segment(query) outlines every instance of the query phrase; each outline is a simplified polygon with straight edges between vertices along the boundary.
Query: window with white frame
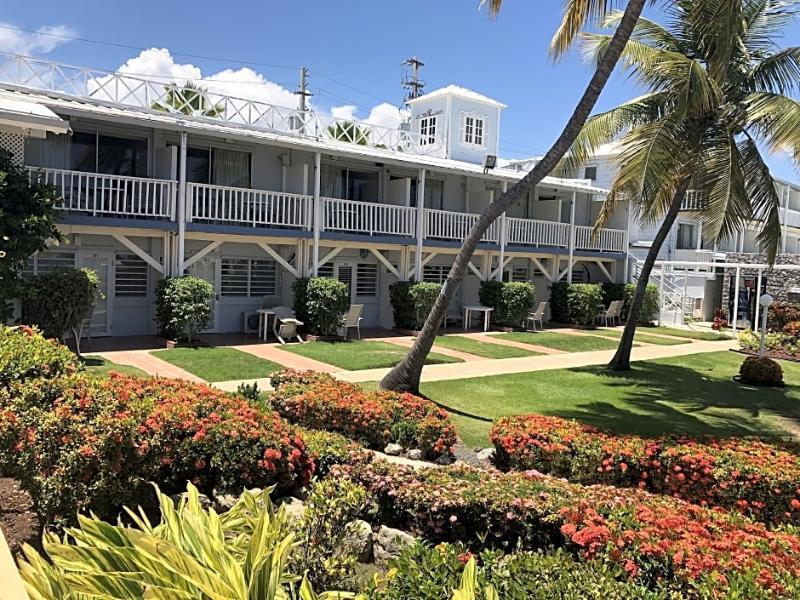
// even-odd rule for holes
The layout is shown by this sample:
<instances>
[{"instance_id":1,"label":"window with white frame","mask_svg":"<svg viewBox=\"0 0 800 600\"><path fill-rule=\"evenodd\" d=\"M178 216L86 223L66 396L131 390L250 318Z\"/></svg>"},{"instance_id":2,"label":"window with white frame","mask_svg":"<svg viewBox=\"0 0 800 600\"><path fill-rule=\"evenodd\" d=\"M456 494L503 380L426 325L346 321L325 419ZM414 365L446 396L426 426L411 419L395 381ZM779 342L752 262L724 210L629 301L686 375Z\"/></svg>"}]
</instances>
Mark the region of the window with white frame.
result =
<instances>
[{"instance_id":1,"label":"window with white frame","mask_svg":"<svg viewBox=\"0 0 800 600\"><path fill-rule=\"evenodd\" d=\"M483 116L475 114L462 113L462 140L465 144L480 147L484 146L485 120Z\"/></svg>"},{"instance_id":2,"label":"window with white frame","mask_svg":"<svg viewBox=\"0 0 800 600\"><path fill-rule=\"evenodd\" d=\"M419 118L419 131L420 135L419 142L420 146L432 145L436 143L438 123L438 115L428 115Z\"/></svg>"},{"instance_id":3,"label":"window with white frame","mask_svg":"<svg viewBox=\"0 0 800 600\"><path fill-rule=\"evenodd\" d=\"M376 297L378 289L378 269L376 264L372 263L359 263L356 267L356 285L355 292L356 296L367 297Z\"/></svg>"},{"instance_id":4,"label":"window with white frame","mask_svg":"<svg viewBox=\"0 0 800 600\"><path fill-rule=\"evenodd\" d=\"M136 255L131 253L116 253L115 258L114 295L117 297L146 297L148 292L149 284L149 268L146 262Z\"/></svg>"},{"instance_id":5,"label":"window with white frame","mask_svg":"<svg viewBox=\"0 0 800 600\"><path fill-rule=\"evenodd\" d=\"M278 296L280 287L279 274L276 262L272 260L224 257L221 260L221 295L231 297L247 297Z\"/></svg>"},{"instance_id":6,"label":"window with white frame","mask_svg":"<svg viewBox=\"0 0 800 600\"><path fill-rule=\"evenodd\" d=\"M444 284L450 269L450 267L446 265L425 265L423 268L423 281L428 282Z\"/></svg>"}]
</instances>

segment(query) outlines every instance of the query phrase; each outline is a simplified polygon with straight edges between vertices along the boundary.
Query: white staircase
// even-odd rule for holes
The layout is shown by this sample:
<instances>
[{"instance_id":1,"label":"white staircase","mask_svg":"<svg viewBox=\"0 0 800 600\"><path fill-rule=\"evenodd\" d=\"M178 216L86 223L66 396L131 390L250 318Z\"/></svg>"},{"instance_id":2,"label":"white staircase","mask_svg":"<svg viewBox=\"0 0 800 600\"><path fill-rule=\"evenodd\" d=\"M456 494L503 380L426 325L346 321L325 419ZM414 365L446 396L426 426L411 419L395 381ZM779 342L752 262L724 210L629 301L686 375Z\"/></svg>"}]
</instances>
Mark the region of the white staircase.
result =
<instances>
[{"instance_id":1,"label":"white staircase","mask_svg":"<svg viewBox=\"0 0 800 600\"><path fill-rule=\"evenodd\" d=\"M669 323L676 325L686 324L688 318L692 317L695 305L695 298L687 295L685 291L689 273L685 270L675 271L672 267L661 265L657 262L650 274L650 282L658 286L660 298L659 302L660 310L658 317L659 324ZM632 267L631 273L633 282L638 282L641 272L643 262L629 254Z\"/></svg>"}]
</instances>

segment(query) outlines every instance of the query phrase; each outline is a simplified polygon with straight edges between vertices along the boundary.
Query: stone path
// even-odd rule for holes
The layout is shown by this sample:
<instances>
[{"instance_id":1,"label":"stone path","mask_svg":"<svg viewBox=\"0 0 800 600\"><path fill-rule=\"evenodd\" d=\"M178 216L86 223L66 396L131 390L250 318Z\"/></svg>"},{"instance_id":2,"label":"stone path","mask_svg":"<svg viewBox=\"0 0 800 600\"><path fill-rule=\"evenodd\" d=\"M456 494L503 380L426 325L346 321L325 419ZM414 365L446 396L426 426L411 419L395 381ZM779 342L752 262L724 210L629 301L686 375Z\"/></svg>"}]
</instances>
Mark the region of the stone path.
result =
<instances>
[{"instance_id":1,"label":"stone path","mask_svg":"<svg viewBox=\"0 0 800 600\"><path fill-rule=\"evenodd\" d=\"M167 362L156 357L147 350L132 350L130 351L118 351L100 352L92 353L93 355L102 357L114 363L138 368L144 371L149 375L162 377L183 379L199 383L203 383L206 381L199 377Z\"/></svg>"}]
</instances>

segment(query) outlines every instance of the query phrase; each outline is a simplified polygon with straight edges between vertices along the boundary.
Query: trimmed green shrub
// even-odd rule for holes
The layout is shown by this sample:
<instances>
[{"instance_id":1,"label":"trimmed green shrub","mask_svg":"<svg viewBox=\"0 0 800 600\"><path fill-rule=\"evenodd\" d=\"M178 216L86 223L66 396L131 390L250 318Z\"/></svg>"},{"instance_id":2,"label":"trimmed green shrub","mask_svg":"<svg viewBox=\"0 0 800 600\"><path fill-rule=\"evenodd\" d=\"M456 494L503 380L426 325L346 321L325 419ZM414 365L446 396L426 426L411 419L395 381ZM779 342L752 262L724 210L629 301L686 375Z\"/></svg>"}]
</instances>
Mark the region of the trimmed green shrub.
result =
<instances>
[{"instance_id":1,"label":"trimmed green shrub","mask_svg":"<svg viewBox=\"0 0 800 600\"><path fill-rule=\"evenodd\" d=\"M314 473L316 477L325 477L334 465L370 462L375 454L366 450L363 446L340 434L318 429L307 429L299 427L308 456L313 460L316 467Z\"/></svg>"},{"instance_id":2,"label":"trimmed green shrub","mask_svg":"<svg viewBox=\"0 0 800 600\"><path fill-rule=\"evenodd\" d=\"M315 277L308 280L306 287L306 307L307 313L305 323L306 327L311 334L318 336L334 336L342 324L342 318L349 305L349 297L347 285L337 279L324 277Z\"/></svg>"},{"instance_id":3,"label":"trimmed green shrub","mask_svg":"<svg viewBox=\"0 0 800 600\"><path fill-rule=\"evenodd\" d=\"M493 308L492 317L493 322L511 327L519 327L523 325L529 312L532 310L535 298L535 292L533 284L526 282L502 282L494 281L482 281L479 290L479 300L482 305Z\"/></svg>"},{"instance_id":4,"label":"trimmed green shrub","mask_svg":"<svg viewBox=\"0 0 800 600\"><path fill-rule=\"evenodd\" d=\"M650 324L658 315L660 311L659 293L659 289L657 285L649 283L646 287L638 322L640 324ZM636 288L636 284L631 283L626 285L624 291L624 297L623 314L627 315L634 296Z\"/></svg>"},{"instance_id":5,"label":"trimmed green shrub","mask_svg":"<svg viewBox=\"0 0 800 600\"><path fill-rule=\"evenodd\" d=\"M605 282L600 284L602 288L603 300L603 304L607 306L610 302L620 300L626 300L626 284L622 283L615 283Z\"/></svg>"},{"instance_id":6,"label":"trimmed green shrub","mask_svg":"<svg viewBox=\"0 0 800 600\"><path fill-rule=\"evenodd\" d=\"M591 325L598 310L598 305L602 304L603 298L601 285L597 284L570 284L567 288L567 322L571 324L584 326Z\"/></svg>"},{"instance_id":7,"label":"trimmed green shrub","mask_svg":"<svg viewBox=\"0 0 800 600\"><path fill-rule=\"evenodd\" d=\"M421 328L433 307L434 304L442 289L442 285L437 283L427 282L415 282L410 289L410 295L412 299L414 308L414 312L416 320L417 328Z\"/></svg>"},{"instance_id":8,"label":"trimmed green shrub","mask_svg":"<svg viewBox=\"0 0 800 600\"><path fill-rule=\"evenodd\" d=\"M155 318L159 335L171 340L192 341L197 334L209 325L213 312L212 304L214 296L214 286L200 277L188 276L163 278L159 281L156 290L156 313Z\"/></svg>"},{"instance_id":9,"label":"trimmed green shrub","mask_svg":"<svg viewBox=\"0 0 800 600\"><path fill-rule=\"evenodd\" d=\"M61 340L70 330L78 328L83 321L90 316L94 304L101 295L99 287L99 279L96 272L90 269L57 268L35 276L25 283L22 290L23 304L23 322L38 327L46 337L55 338Z\"/></svg>"},{"instance_id":10,"label":"trimmed green shrub","mask_svg":"<svg viewBox=\"0 0 800 600\"><path fill-rule=\"evenodd\" d=\"M742 383L770 386L783 386L783 372L780 364L770 358L764 357L748 356L740 367L740 379Z\"/></svg>"},{"instance_id":11,"label":"trimmed green shrub","mask_svg":"<svg viewBox=\"0 0 800 600\"><path fill-rule=\"evenodd\" d=\"M390 301L393 313L394 326L399 329L413 330L417 325L413 299L410 291L415 282L410 281L400 281L393 284L389 287Z\"/></svg>"},{"instance_id":12,"label":"trimmed green shrub","mask_svg":"<svg viewBox=\"0 0 800 600\"><path fill-rule=\"evenodd\" d=\"M502 322L501 314L502 310L502 294L504 283L495 280L489 281L481 281L478 295L480 304L484 306L493 308L492 320L499 323Z\"/></svg>"},{"instance_id":13,"label":"trimmed green shrub","mask_svg":"<svg viewBox=\"0 0 800 600\"><path fill-rule=\"evenodd\" d=\"M51 339L47 339L38 331L27 326L11 327L0 326L0 389L35 379L41 380L50 379L79 371L81 367L79 360L68 348Z\"/></svg>"},{"instance_id":14,"label":"trimmed green shrub","mask_svg":"<svg viewBox=\"0 0 800 600\"><path fill-rule=\"evenodd\" d=\"M565 282L556 282L551 285L550 304L551 317L553 321L561 323L569 323L568 305L567 301L568 297L568 284Z\"/></svg>"}]
</instances>

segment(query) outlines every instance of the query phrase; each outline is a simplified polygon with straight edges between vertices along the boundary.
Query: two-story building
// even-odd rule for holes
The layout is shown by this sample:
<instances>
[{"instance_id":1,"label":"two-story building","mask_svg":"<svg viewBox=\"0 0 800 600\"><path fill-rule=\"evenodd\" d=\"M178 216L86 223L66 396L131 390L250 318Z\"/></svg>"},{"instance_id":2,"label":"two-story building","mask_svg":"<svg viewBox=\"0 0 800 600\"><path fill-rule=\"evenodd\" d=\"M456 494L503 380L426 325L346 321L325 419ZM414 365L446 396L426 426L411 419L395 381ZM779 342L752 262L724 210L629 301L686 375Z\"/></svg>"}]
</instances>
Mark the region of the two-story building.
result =
<instances>
[{"instance_id":1,"label":"two-story building","mask_svg":"<svg viewBox=\"0 0 800 600\"><path fill-rule=\"evenodd\" d=\"M211 281L217 293L211 332L229 332L251 327L242 319L262 306L291 305L294 278L316 275L334 276L349 285L352 302L365 305L365 326L392 327L388 287L399 280L443 281L461 243L483 207L523 175L514 169L490 168L497 155L503 104L475 92L451 85L409 101L410 118L396 130L332 117L321 111L281 107L136 77L69 66L8 54L0 54L0 141L35 177L57 187L64 242L32 257L28 269L33 273L57 266L88 266L100 273L104 294L91 319L92 336L121 336L153 333L154 286L160 277L189 273ZM529 196L490 228L476 253L457 301L476 304L479 281L493 279L532 280L540 299L548 298L550 282L570 278L583 281L625 280L627 239L624 218L593 236L591 228L606 192L591 182L548 177Z\"/></svg>"}]
</instances>

